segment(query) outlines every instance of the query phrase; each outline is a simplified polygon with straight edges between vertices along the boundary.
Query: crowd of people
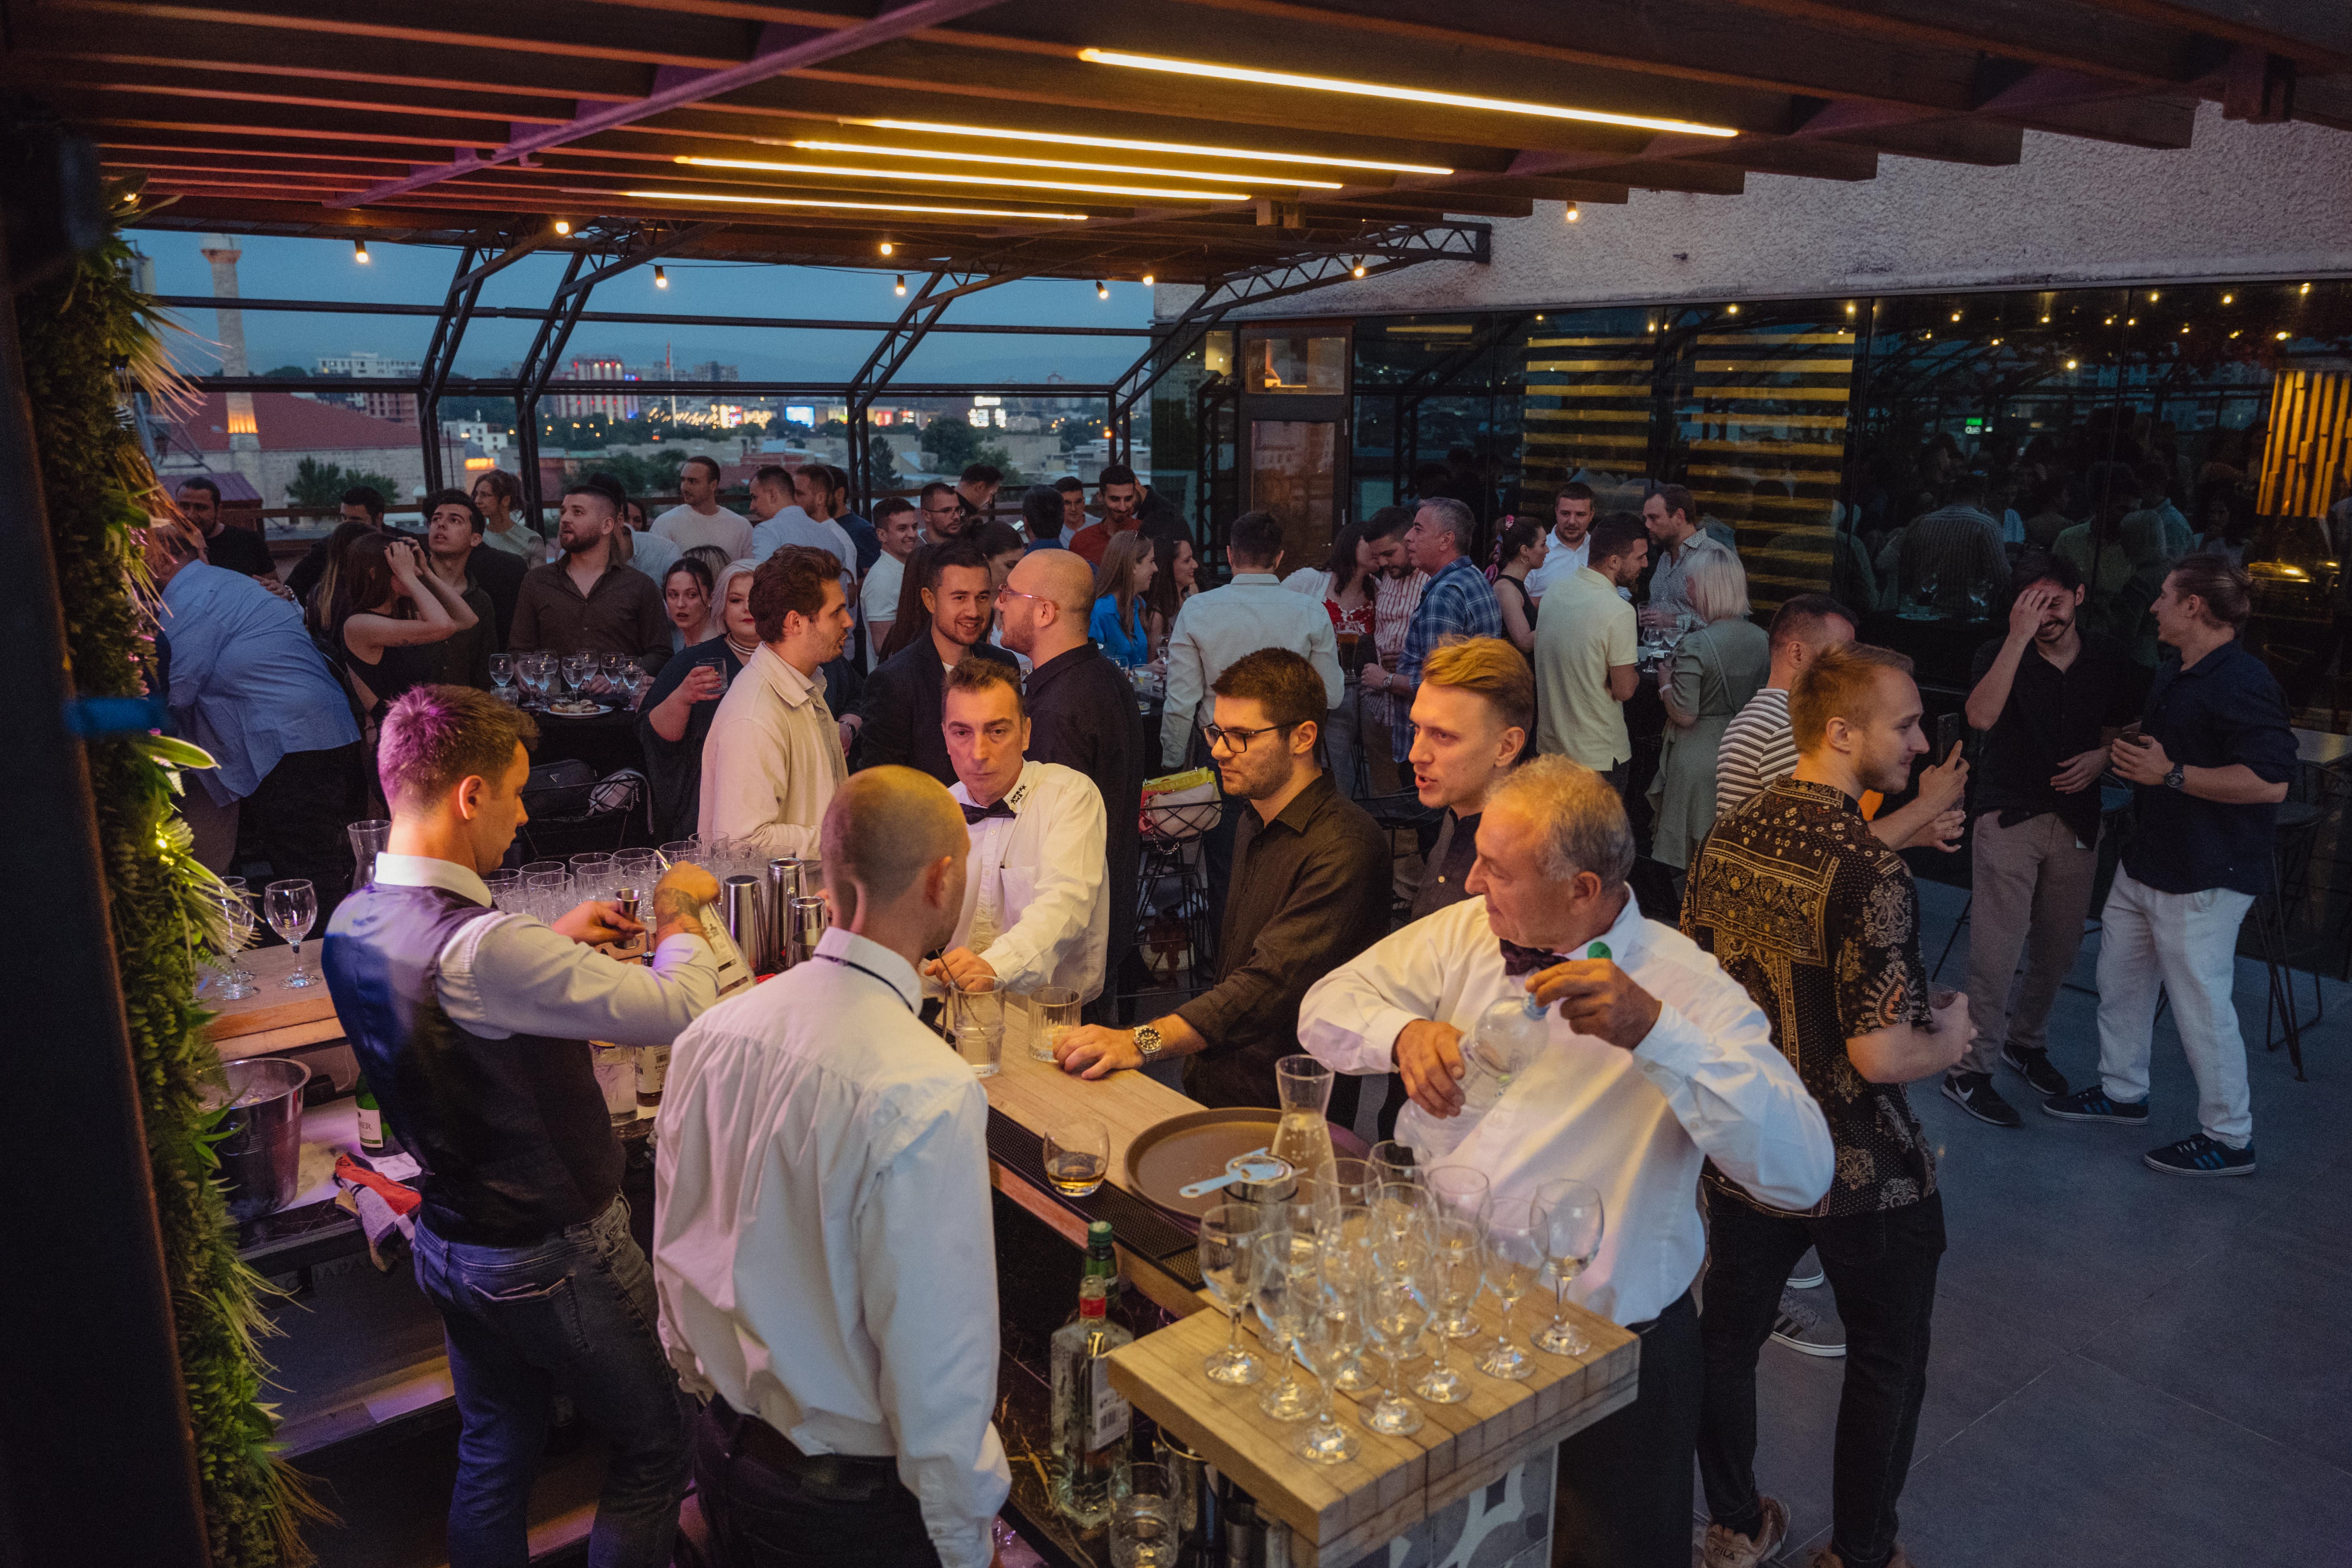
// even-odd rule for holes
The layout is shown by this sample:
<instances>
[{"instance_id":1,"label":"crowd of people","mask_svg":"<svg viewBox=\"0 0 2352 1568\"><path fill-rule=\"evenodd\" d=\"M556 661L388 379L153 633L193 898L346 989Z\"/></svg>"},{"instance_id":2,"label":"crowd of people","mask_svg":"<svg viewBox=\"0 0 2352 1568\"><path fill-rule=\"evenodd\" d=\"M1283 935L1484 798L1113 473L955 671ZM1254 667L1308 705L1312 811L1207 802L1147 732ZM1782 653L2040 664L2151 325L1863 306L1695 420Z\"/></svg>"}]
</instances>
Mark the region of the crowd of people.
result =
<instances>
[{"instance_id":1,"label":"crowd of people","mask_svg":"<svg viewBox=\"0 0 2352 1568\"><path fill-rule=\"evenodd\" d=\"M1805 593L1758 626L1740 555L1671 483L1612 513L1571 482L1537 517L1492 520L1444 493L1349 522L1321 562L1289 562L1281 521L1257 511L1230 521L1216 586L1183 520L1125 468L1027 491L1019 528L993 520L991 470L854 515L837 471L761 469L747 518L719 506L716 464L694 460L681 505L652 520L597 477L566 489L554 561L497 541L520 530L507 475L430 498L423 541L390 533L373 497L278 590L265 561L210 563L197 506L147 536L163 601L158 665L177 721L221 761L186 806L201 856L226 858L245 805L274 871L331 884L365 774L393 821L390 848L330 924L329 984L387 1119L427 1168L418 1277L445 1316L466 1433L449 1534L453 1564L520 1563L524 1499L550 1394L566 1394L614 1446L592 1554L610 1563L660 1563L690 1474L726 1562L987 1564L1008 1468L992 1422L999 1350L982 1090L921 1015L950 990L1066 985L1088 1008L1054 1049L1069 1075L1171 1070L1204 1106L1276 1105L1276 1062L1304 1048L1340 1075L1329 1117L1483 1173L1497 1194L1575 1176L1603 1194L1610 1236L1573 1295L1643 1338L1639 1399L1562 1447L1555 1563L1679 1566L1691 1551L1693 1455L1705 1492L1708 1568L1751 1568L1780 1549L1787 1511L1755 1485L1756 1365L1767 1340L1845 1361L1825 1568L1903 1563L1896 1514L1922 1397L1944 1224L1935 1157L1905 1089L1927 1079L1979 1123L2019 1126L1996 1068L2066 1122L2144 1125L2159 988L2200 1089L2198 1133L2144 1153L2152 1171L2211 1178L2255 1170L2244 1052L2231 994L2236 928L2271 876L2271 832L2296 754L2279 685L2237 639L2251 613L2245 573L2221 552L2168 554L2148 612L2168 658L2153 672L2082 613L2092 584L2065 547L2000 556L2008 626L1978 653L1963 712L1978 753L1935 756L1908 658L1857 641L1863 607ZM725 1002L691 910L716 890L692 865L672 869L639 922L592 903L550 925L494 910L481 879L510 853L537 726L475 676L490 649L616 655L646 671L636 718L659 828L824 863L832 923L812 962ZM1205 764L1224 806L1199 846L1215 931L1188 1001L1129 1017L1145 779ZM631 1242L585 1039L677 1047L662 1114L652 1259ZM2104 778L2137 805L2103 918L2096 1058L2048 1034L2096 880ZM1966 992L1930 986L1906 849L1957 850L1974 857ZM1465 1104L1464 1037L1496 1001L1530 994L1550 1013L1547 1046L1488 1110ZM1645 800L1634 802L1628 707L1654 692L1664 739ZM1895 558L1960 558L1930 510ZM650 964L617 963L601 945L650 928ZM1644 855L1664 892L1635 896ZM1836 1319L1804 1305L1825 1279Z\"/></svg>"}]
</instances>

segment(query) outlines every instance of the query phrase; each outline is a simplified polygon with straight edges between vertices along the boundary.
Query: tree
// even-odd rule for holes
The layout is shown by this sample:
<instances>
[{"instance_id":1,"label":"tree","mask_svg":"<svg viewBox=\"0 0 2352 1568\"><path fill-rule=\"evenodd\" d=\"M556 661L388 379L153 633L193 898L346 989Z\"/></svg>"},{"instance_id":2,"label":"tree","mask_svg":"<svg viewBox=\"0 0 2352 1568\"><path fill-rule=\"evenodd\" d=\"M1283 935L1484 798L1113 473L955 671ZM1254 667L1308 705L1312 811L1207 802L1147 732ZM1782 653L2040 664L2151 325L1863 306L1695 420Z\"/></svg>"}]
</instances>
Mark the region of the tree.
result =
<instances>
[{"instance_id":1,"label":"tree","mask_svg":"<svg viewBox=\"0 0 2352 1568\"><path fill-rule=\"evenodd\" d=\"M308 379L310 373L299 365L287 364L262 373L265 377L276 379Z\"/></svg>"},{"instance_id":2,"label":"tree","mask_svg":"<svg viewBox=\"0 0 2352 1568\"><path fill-rule=\"evenodd\" d=\"M1004 484L1018 485L1025 482L1006 448L1000 443L993 441L982 441L977 444L969 461L974 464L983 464L999 468Z\"/></svg>"},{"instance_id":3,"label":"tree","mask_svg":"<svg viewBox=\"0 0 2352 1568\"><path fill-rule=\"evenodd\" d=\"M947 415L933 419L920 432L920 448L934 471L953 474L978 459L981 440L970 423L961 416Z\"/></svg>"},{"instance_id":4,"label":"tree","mask_svg":"<svg viewBox=\"0 0 2352 1568\"><path fill-rule=\"evenodd\" d=\"M897 478L896 453L887 437L877 434L870 437L867 458L877 481L885 481Z\"/></svg>"},{"instance_id":5,"label":"tree","mask_svg":"<svg viewBox=\"0 0 2352 1568\"><path fill-rule=\"evenodd\" d=\"M382 474L353 469L346 471L339 464L320 464L314 458L306 457L300 460L295 479L289 488L289 499L294 505L309 507L331 507L337 505L346 489L362 487L373 488L388 501L397 504L404 499L396 480Z\"/></svg>"},{"instance_id":6,"label":"tree","mask_svg":"<svg viewBox=\"0 0 2352 1568\"><path fill-rule=\"evenodd\" d=\"M632 496L677 494L679 474L688 454L682 451L666 451L649 457L632 453L607 453L587 465L591 470L608 473L619 480Z\"/></svg>"}]
</instances>

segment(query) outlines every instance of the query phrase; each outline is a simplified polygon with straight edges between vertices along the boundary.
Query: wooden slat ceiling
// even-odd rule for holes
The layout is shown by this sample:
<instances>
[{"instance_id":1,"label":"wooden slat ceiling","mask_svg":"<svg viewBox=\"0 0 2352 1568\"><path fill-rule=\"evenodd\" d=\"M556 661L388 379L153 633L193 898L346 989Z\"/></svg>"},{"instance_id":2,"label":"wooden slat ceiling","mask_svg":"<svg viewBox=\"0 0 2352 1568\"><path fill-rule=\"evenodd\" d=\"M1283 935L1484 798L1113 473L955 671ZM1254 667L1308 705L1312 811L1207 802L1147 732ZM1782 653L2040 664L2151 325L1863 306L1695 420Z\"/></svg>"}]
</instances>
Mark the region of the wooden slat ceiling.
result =
<instances>
[{"instance_id":1,"label":"wooden slat ceiling","mask_svg":"<svg viewBox=\"0 0 2352 1568\"><path fill-rule=\"evenodd\" d=\"M1873 178L1881 152L1976 164L2014 163L2026 128L2157 149L2186 146L2200 99L2244 120L2301 119L2352 130L2352 4L2327 0L1003 0L936 26L502 164L354 203L373 187L810 38L860 26L882 9L871 0L832 0L823 9L724 0L0 0L0 77L99 142L106 164L177 199L151 223L185 229L445 241L537 232L559 218L611 228L719 219L728 226L682 255L1197 281L1415 218L1525 216L1538 200L1619 203L1634 188L1737 194L1749 171L1844 181ZM1708 134L1090 61L1087 49L1701 125L1737 133ZM1052 140L1073 135L1193 149L1111 148ZM1233 150L1443 172L1232 156ZM1082 183L1124 189L1076 192L1012 181ZM1119 167L1077 170L1011 163L1005 158ZM793 165L747 170L684 159Z\"/></svg>"}]
</instances>

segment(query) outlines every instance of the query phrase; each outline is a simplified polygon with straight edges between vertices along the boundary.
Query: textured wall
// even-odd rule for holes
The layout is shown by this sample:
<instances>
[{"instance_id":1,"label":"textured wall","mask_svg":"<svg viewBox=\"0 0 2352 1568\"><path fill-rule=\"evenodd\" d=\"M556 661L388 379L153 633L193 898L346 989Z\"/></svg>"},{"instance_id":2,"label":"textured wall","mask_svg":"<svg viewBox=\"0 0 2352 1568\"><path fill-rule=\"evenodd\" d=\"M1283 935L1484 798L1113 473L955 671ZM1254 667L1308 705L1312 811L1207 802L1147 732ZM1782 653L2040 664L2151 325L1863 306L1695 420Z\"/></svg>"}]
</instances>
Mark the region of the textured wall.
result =
<instances>
[{"instance_id":1,"label":"textured wall","mask_svg":"<svg viewBox=\"0 0 2352 1568\"><path fill-rule=\"evenodd\" d=\"M1636 191L1625 206L1586 206L1579 225L1564 225L1559 203L1541 203L1531 218L1496 221L1492 264L1430 264L1267 305L1257 315L1338 314L2094 283L2138 279L2297 278L2352 273L2352 134L2305 124L2254 126L2223 121L2210 103L2200 114L2191 148L2160 153L2028 132L2020 165L1985 168L1883 155L1876 180L1852 184L1750 174L1741 197ZM1163 285L1156 304L1162 317L1175 314L1196 290Z\"/></svg>"}]
</instances>

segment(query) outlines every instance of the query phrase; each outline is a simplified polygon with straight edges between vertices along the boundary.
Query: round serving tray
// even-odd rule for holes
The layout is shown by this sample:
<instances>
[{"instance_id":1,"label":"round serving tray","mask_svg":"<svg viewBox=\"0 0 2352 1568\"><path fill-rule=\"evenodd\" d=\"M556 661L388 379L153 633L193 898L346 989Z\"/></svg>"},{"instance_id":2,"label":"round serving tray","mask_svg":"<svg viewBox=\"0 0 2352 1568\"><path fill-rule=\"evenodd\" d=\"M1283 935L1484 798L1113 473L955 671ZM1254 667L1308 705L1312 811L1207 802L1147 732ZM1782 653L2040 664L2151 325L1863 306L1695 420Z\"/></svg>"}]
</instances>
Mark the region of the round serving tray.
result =
<instances>
[{"instance_id":1,"label":"round serving tray","mask_svg":"<svg viewBox=\"0 0 2352 1568\"><path fill-rule=\"evenodd\" d=\"M1281 1113L1271 1108L1227 1108L1182 1113L1156 1123L1132 1138L1125 1152L1126 1189L1172 1213L1196 1218L1230 1197L1223 1188L1194 1199L1179 1196L1179 1188L1223 1173L1234 1157L1272 1145Z\"/></svg>"}]
</instances>

